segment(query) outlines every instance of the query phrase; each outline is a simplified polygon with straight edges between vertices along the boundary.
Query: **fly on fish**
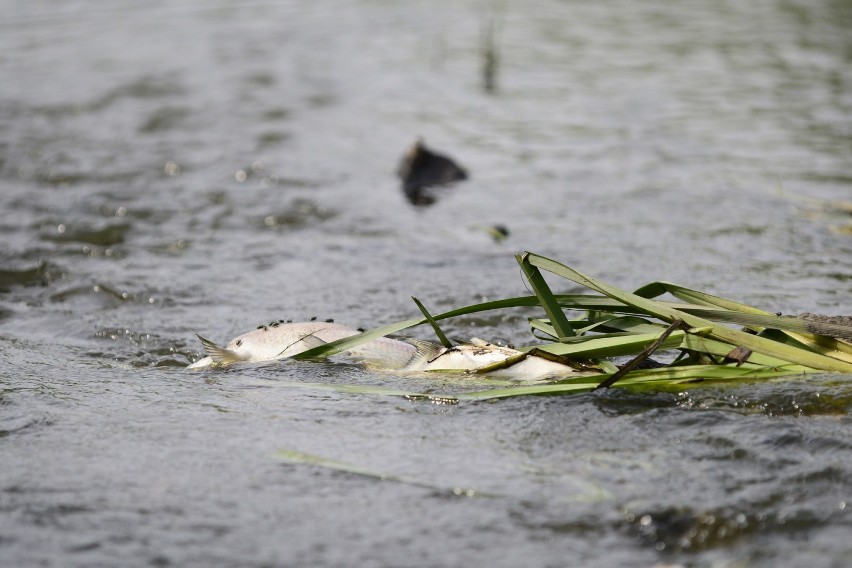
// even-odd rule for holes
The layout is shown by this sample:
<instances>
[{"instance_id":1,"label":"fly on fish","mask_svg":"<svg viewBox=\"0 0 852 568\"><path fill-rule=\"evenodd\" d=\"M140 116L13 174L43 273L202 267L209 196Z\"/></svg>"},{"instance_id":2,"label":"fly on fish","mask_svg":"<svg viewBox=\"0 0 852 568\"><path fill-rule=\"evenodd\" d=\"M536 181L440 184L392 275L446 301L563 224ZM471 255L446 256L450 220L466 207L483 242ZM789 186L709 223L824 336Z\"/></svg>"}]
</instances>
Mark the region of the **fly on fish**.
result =
<instances>
[{"instance_id":1,"label":"fly on fish","mask_svg":"<svg viewBox=\"0 0 852 568\"><path fill-rule=\"evenodd\" d=\"M439 344L413 339L401 340L383 337L350 348L344 355L375 369L407 374L423 372L452 371L486 372L488 376L501 377L519 381L538 380L590 374L594 373L576 369L569 364L476 339L447 348ZM336 323L311 321L299 323L272 323L236 337L223 347L199 335L207 356L188 366L189 369L230 366L234 364L273 361L287 358L327 343L356 335L361 332Z\"/></svg>"}]
</instances>

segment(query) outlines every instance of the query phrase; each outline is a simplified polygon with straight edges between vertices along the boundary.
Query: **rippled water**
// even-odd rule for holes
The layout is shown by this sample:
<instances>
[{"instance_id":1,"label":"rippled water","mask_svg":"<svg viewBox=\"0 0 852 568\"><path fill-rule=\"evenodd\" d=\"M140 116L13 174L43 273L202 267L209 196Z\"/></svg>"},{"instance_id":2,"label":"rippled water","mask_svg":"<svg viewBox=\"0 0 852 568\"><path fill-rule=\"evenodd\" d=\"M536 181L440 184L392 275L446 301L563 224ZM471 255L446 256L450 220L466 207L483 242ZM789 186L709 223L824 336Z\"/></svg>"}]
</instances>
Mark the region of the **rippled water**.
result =
<instances>
[{"instance_id":1,"label":"rippled water","mask_svg":"<svg viewBox=\"0 0 852 568\"><path fill-rule=\"evenodd\" d=\"M0 443L0 564L12 566L341 566L570 566L574 565L843 566L848 562L852 485L851 386L844 375L664 392L614 392L445 406L390 397L297 387L302 384L378 386L453 393L472 385L377 375L350 365L291 363L215 373L186 373L182 367L201 355L195 332L222 341L271 319L320 317L370 327L413 316L413 294L435 311L525 292L512 253L532 249L629 289L661 278L783 312L850 313L852 262L849 216L829 207L852 196L852 5L843 0L542 2L533 7L501 2L43 2L3 2L0 18ZM397 161L417 136L460 162L472 178L446 190L428 207L411 207L394 176ZM522 343L528 338L524 312L451 322L448 332ZM363 475L281 458L280 450L319 456L378 474ZM492 24L499 57L493 92L486 89L484 37ZM509 239L495 243L486 228L500 224L510 229Z\"/></svg>"}]
</instances>

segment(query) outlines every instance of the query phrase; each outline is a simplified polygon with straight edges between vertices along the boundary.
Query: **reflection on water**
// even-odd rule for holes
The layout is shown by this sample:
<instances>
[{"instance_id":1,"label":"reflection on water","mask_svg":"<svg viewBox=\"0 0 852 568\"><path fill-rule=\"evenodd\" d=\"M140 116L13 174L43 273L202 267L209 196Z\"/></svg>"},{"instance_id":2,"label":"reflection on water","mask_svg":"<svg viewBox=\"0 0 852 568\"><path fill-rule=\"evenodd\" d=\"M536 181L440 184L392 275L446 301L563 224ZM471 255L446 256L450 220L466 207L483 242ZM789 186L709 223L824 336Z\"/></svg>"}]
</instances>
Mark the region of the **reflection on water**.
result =
<instances>
[{"instance_id":1,"label":"reflection on water","mask_svg":"<svg viewBox=\"0 0 852 568\"><path fill-rule=\"evenodd\" d=\"M242 2L65 3L7 2L0 28L0 310L0 556L8 565L153 565L656 565L835 565L847 558L850 390L844 377L685 388L682 392L626 392L455 405L292 387L304 383L374 386L441 393L466 389L446 380L405 383L352 366L305 362L188 376L179 367L200 355L194 332L230 337L271 319L323 317L368 328L416 315L412 294L435 310L526 293L511 255L532 249L629 289L662 278L783 313L848 314L852 263L845 205L850 201L852 144L852 5L844 0L721 2L544 1L533 9L507 2ZM401 150L418 138L454 161L470 179L420 194L435 199L429 207L412 207L395 174ZM446 322L447 334L525 344L527 311ZM379 471L376 479L281 462L272 456L282 448ZM420 486L382 483L381 474L438 487L474 487L493 498L450 498Z\"/></svg>"}]
</instances>

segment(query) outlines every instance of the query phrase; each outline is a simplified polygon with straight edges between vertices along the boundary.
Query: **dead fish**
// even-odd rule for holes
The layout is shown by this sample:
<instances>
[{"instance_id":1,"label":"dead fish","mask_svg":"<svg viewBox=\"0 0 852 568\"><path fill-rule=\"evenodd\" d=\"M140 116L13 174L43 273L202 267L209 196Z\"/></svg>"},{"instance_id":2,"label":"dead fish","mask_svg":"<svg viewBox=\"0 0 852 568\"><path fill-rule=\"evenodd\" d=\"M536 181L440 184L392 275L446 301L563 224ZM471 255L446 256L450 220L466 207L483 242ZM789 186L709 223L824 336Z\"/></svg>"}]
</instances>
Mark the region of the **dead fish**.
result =
<instances>
[{"instance_id":1,"label":"dead fish","mask_svg":"<svg viewBox=\"0 0 852 568\"><path fill-rule=\"evenodd\" d=\"M507 378L518 381L539 380L592 373L580 371L567 364L497 345L475 338L448 348L438 344L414 339L400 340L382 337L351 348L344 356L362 362L371 368L406 375L434 372L476 371L488 366L487 376ZM232 339L224 348L199 335L207 356L188 366L189 369L229 366L241 362L262 362L283 359L335 340L353 336L360 332L340 324L311 321L299 323L280 323L276 326L263 326Z\"/></svg>"},{"instance_id":2,"label":"dead fish","mask_svg":"<svg viewBox=\"0 0 852 568\"><path fill-rule=\"evenodd\" d=\"M409 373L446 371L450 372L465 371L473 373L487 370L486 375L490 377L503 378L515 381L530 381L596 374L592 372L576 369L568 364L508 347L496 345L477 338L473 338L468 341L448 348L440 345L409 339L417 348L417 353L401 371Z\"/></svg>"},{"instance_id":3,"label":"dead fish","mask_svg":"<svg viewBox=\"0 0 852 568\"><path fill-rule=\"evenodd\" d=\"M233 339L223 348L210 340L198 335L207 356L188 366L189 369L226 366L241 362L260 362L277 360L289 357L330 342L360 333L343 325L330 322L311 321L298 323L279 323L274 326L263 325L252 331L243 334ZM391 367L404 367L416 352L416 347L407 342L386 338L380 338L352 348L346 353L350 356L366 362L377 360Z\"/></svg>"}]
</instances>

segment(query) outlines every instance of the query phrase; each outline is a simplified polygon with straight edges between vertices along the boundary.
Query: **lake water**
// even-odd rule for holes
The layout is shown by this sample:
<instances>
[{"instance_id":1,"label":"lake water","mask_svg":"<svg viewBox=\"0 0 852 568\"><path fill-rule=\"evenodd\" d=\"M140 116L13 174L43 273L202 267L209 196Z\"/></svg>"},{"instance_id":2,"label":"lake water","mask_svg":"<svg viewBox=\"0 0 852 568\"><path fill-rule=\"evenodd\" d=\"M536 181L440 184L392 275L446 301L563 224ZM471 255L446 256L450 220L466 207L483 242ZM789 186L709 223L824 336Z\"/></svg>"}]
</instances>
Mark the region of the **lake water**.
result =
<instances>
[{"instance_id":1,"label":"lake water","mask_svg":"<svg viewBox=\"0 0 852 568\"><path fill-rule=\"evenodd\" d=\"M45 566L847 566L852 553L852 377L833 375L661 392L623 391L442 406L388 396L327 391L306 384L374 386L453 394L485 385L380 375L349 364L296 362L196 374L182 368L202 355L195 332L221 342L271 319L327 318L369 328L418 315L412 294L436 312L480 301L526 294L513 254L530 249L628 289L665 279L783 313L849 314L852 277L850 218L829 206L852 199L852 4L844 0L662 1L425 2L19 1L5 0L0 15L0 565ZM440 191L432 206L409 205L394 174L399 159L418 137L466 167L471 179ZM531 340L524 310L449 321L445 331L522 344ZM488 29L498 56L492 89L485 78ZM346 464L345 471L285 457L303 454ZM486 228L504 224L510 237L498 243Z\"/></svg>"}]
</instances>

